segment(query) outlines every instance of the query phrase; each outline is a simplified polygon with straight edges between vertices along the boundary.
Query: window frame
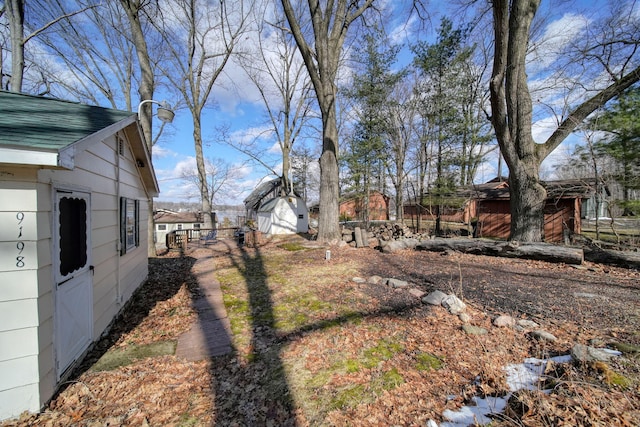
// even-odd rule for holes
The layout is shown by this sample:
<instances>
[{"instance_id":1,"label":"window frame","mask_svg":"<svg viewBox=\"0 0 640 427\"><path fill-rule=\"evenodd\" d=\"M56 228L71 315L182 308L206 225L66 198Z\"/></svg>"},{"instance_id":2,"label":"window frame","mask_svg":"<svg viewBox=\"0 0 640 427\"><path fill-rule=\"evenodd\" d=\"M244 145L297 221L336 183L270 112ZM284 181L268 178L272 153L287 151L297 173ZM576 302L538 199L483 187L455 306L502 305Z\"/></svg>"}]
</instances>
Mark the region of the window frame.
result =
<instances>
[{"instance_id":1,"label":"window frame","mask_svg":"<svg viewBox=\"0 0 640 427\"><path fill-rule=\"evenodd\" d=\"M131 251L140 246L139 235L140 237L140 229L139 200L124 197L120 197L120 252L121 256Z\"/></svg>"}]
</instances>

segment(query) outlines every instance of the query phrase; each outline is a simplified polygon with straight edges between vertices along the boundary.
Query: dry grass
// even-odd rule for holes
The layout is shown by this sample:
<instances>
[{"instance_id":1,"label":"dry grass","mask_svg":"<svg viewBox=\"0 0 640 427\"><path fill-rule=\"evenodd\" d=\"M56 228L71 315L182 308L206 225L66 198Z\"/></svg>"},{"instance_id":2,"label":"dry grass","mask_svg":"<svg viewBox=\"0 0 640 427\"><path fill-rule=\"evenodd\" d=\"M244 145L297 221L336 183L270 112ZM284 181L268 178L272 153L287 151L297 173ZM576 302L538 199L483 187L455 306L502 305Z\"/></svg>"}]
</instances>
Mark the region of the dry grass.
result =
<instances>
[{"instance_id":1,"label":"dry grass","mask_svg":"<svg viewBox=\"0 0 640 427\"><path fill-rule=\"evenodd\" d=\"M227 312L232 325L234 353L205 362L187 363L172 356L156 356L132 360L130 364L107 371L84 371L38 416L26 416L8 425L174 425L178 426L233 425L348 426L425 425L429 418L441 422L444 409L457 409L475 395L502 395L508 391L502 366L528 358L567 352L572 343L593 336L635 336L620 325L603 324L600 331L576 322L549 322L543 326L561 339L555 344L542 344L531 340L524 332L491 327L492 316L477 308L482 305L467 299L472 324L489 329L488 335L474 336L463 333L460 320L439 307L426 306L405 291L350 280L355 276L364 276L394 268L398 275L412 277L416 286L428 291L437 276L443 280L433 286L441 288L467 286L468 269L454 268L448 275L436 276L446 267L442 257L421 255L419 264L412 253L384 257L370 249L332 248L331 261L325 261L325 248L314 248L299 242L275 242L257 249L219 245L189 253L184 257L153 262L151 286L141 290L142 295L160 294L151 299L139 298L138 303L148 306L141 318L135 305L123 319L136 319L103 345L119 349L171 339L185 329L185 319L193 319L187 290L194 291L189 269L194 256L210 256L223 290ZM501 419L495 419L491 426L614 425L640 425L640 365L634 345L625 357L607 366L559 366L539 388L550 387L550 393L519 393ZM506 275L506 266L522 268L526 275L555 284L555 278L538 269L545 264L498 260L494 282ZM483 295L498 295L487 275ZM472 264L476 258L466 256L452 265ZM172 272L165 281L161 270ZM490 270L483 260L483 274Z\"/></svg>"}]
</instances>

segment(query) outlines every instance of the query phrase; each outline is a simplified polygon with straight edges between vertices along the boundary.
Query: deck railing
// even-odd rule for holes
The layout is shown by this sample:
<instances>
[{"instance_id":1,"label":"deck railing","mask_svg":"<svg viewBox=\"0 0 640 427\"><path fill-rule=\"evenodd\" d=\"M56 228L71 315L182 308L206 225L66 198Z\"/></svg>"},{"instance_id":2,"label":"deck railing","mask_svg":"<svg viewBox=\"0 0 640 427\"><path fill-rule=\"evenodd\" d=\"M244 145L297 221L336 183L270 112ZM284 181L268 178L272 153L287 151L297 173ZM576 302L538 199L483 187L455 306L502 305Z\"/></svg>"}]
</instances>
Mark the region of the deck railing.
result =
<instances>
[{"instance_id":1,"label":"deck railing","mask_svg":"<svg viewBox=\"0 0 640 427\"><path fill-rule=\"evenodd\" d=\"M195 242L199 242L206 237L209 233L215 229L199 228L201 229L191 229L175 230L167 233L165 243L168 249L172 249L185 248L190 243ZM218 228L214 230L217 231L217 239L236 239L238 227L229 227L227 228Z\"/></svg>"}]
</instances>

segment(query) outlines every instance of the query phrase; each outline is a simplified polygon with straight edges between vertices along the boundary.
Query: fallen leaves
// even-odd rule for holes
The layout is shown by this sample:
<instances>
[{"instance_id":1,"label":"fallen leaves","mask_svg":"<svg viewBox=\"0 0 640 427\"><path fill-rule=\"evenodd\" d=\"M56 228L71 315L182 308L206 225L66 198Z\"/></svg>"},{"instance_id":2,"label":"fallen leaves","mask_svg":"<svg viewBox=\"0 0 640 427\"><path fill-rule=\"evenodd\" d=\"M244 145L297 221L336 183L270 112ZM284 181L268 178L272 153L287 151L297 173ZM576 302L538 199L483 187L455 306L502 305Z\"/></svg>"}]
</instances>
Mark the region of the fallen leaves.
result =
<instances>
[{"instance_id":1,"label":"fallen leaves","mask_svg":"<svg viewBox=\"0 0 640 427\"><path fill-rule=\"evenodd\" d=\"M529 357L567 352L572 342L585 342L595 337L606 340L615 336L639 344L637 308L639 286L636 273L614 268L607 274L597 269L577 270L560 265L457 254L450 257L408 250L391 256L368 249L333 248L331 261L324 260L324 248L292 251L274 245L257 249L229 247L218 244L190 252L184 257L164 257L151 260L149 280L134 297L120 319L78 372L41 414L6 422L2 426L99 426L312 425L425 425L428 419L441 420L443 409L457 409L478 393L497 395L507 393L502 367ZM551 393L523 392L513 397L513 408L494 425L638 425L640 396L637 357L613 367L632 383L627 389L606 384L614 373L569 366L555 369ZM234 353L208 361L187 363L171 355L135 358L128 364L109 371L87 370L108 349L123 351L137 346L170 341L188 329L196 319L192 298L198 291L192 267L198 257L210 257L223 290L234 335ZM469 336L460 331L461 321L438 307L425 306L407 292L391 290L385 286L351 282L351 277L375 275L405 279L423 291L454 290L464 297L473 324L490 330L486 336ZM561 339L552 345L532 342L525 334L509 328L491 328L493 313L508 313L519 318L533 315ZM606 304L579 304L569 296L575 292L589 292L607 296Z\"/></svg>"}]
</instances>

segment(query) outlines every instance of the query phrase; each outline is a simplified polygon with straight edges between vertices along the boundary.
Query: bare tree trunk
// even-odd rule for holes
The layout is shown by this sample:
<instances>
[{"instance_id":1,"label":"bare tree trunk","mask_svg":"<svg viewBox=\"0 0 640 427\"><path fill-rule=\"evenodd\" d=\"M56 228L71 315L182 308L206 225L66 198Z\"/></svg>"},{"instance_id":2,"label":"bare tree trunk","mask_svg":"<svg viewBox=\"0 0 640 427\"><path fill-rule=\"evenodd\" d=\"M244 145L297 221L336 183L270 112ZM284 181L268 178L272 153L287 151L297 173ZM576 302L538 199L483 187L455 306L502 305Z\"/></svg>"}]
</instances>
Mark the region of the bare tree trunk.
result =
<instances>
[{"instance_id":1,"label":"bare tree trunk","mask_svg":"<svg viewBox=\"0 0 640 427\"><path fill-rule=\"evenodd\" d=\"M502 0L494 3L495 56L491 84L492 119L499 144L510 171L509 185L511 202L511 240L534 242L543 241L543 211L546 191L539 182L539 167L542 160L538 155L531 132L532 116L532 104L527 82L525 63L530 25L540 1L514 1L510 11L510 1Z\"/></svg>"},{"instance_id":2,"label":"bare tree trunk","mask_svg":"<svg viewBox=\"0 0 640 427\"><path fill-rule=\"evenodd\" d=\"M11 54L12 62L10 84L9 88L13 92L20 93L22 89L24 70L25 65L24 58L24 0L6 0L5 5L8 15L11 42L12 56Z\"/></svg>"},{"instance_id":3,"label":"bare tree trunk","mask_svg":"<svg viewBox=\"0 0 640 427\"><path fill-rule=\"evenodd\" d=\"M510 170L511 222L511 239L532 242L542 241L543 235L543 210L546 193L539 180L539 168L541 163L587 116L640 80L640 66L629 71L625 64L631 64L637 48L633 46L625 63L612 63L612 56L599 56L590 46L588 54L596 57L593 63L603 66L603 71L609 73L613 83L575 107L564 119L543 144L536 144L532 136L532 102L529 90L525 66L531 23L540 4L540 0L494 0L492 4L494 23L494 39L495 53L490 86L492 114L491 118L502 154ZM595 46L618 44L618 49L623 50L625 43L615 39L594 42Z\"/></svg>"},{"instance_id":4,"label":"bare tree trunk","mask_svg":"<svg viewBox=\"0 0 640 427\"><path fill-rule=\"evenodd\" d=\"M310 76L322 114L323 132L323 149L320 160L321 181L320 190L320 205L318 242L337 242L342 238L339 226L339 211L338 198L339 194L338 141L337 114L335 101L337 89L335 83L340 57L349 26L371 6L374 0L366 0L361 3L344 0L338 0L334 2L321 2L317 0L309 0L308 5L309 17L312 24L314 37L312 42L307 41L298 17L289 0L281 0L286 17Z\"/></svg>"},{"instance_id":5,"label":"bare tree trunk","mask_svg":"<svg viewBox=\"0 0 640 427\"><path fill-rule=\"evenodd\" d=\"M338 149L338 138L337 119L334 99L333 96L324 108L321 106L323 113L323 148L320 160L320 170L321 174L320 191L320 201L319 224L323 224L319 229L318 240L328 242L342 238L339 226L339 174L337 157Z\"/></svg>"},{"instance_id":6,"label":"bare tree trunk","mask_svg":"<svg viewBox=\"0 0 640 427\"><path fill-rule=\"evenodd\" d=\"M531 164L529 165L520 165L517 167L510 166L509 184L511 203L511 221L510 240L526 242L539 242L543 240L544 220L544 207L546 199L546 190L541 184L538 177L539 173L539 164Z\"/></svg>"},{"instance_id":7,"label":"bare tree trunk","mask_svg":"<svg viewBox=\"0 0 640 427\"><path fill-rule=\"evenodd\" d=\"M143 6L142 1L128 0L120 0L129 21L133 43L135 47L141 74L140 86L138 89L140 96L140 102L153 99L155 87L155 81L153 69L151 62L150 55L140 20L140 11ZM142 106L143 113L139 120L142 128L149 153L151 156L153 143L152 130L152 106L150 102Z\"/></svg>"},{"instance_id":8,"label":"bare tree trunk","mask_svg":"<svg viewBox=\"0 0 640 427\"><path fill-rule=\"evenodd\" d=\"M155 88L155 82L153 69L151 62L150 55L140 20L140 11L143 6L142 1L128 0L120 0L129 21L132 38L133 43L135 47L141 74L140 86L138 90L140 95L140 102L147 100L152 100ZM142 108L143 115L138 118L143 132L150 159L152 156L153 137L152 134L152 107L151 103L146 103ZM147 236L147 248L148 256L152 257L157 255L154 238L155 238L155 227L153 203L153 198L149 197L147 205L148 209Z\"/></svg>"},{"instance_id":9,"label":"bare tree trunk","mask_svg":"<svg viewBox=\"0 0 640 427\"><path fill-rule=\"evenodd\" d=\"M204 220L204 229L213 229L212 208L212 204L209 195L209 187L207 183L207 175L203 152L202 133L200 118L202 116L198 113L193 115L193 121L194 129L193 133L196 162L198 177L198 182Z\"/></svg>"}]
</instances>

